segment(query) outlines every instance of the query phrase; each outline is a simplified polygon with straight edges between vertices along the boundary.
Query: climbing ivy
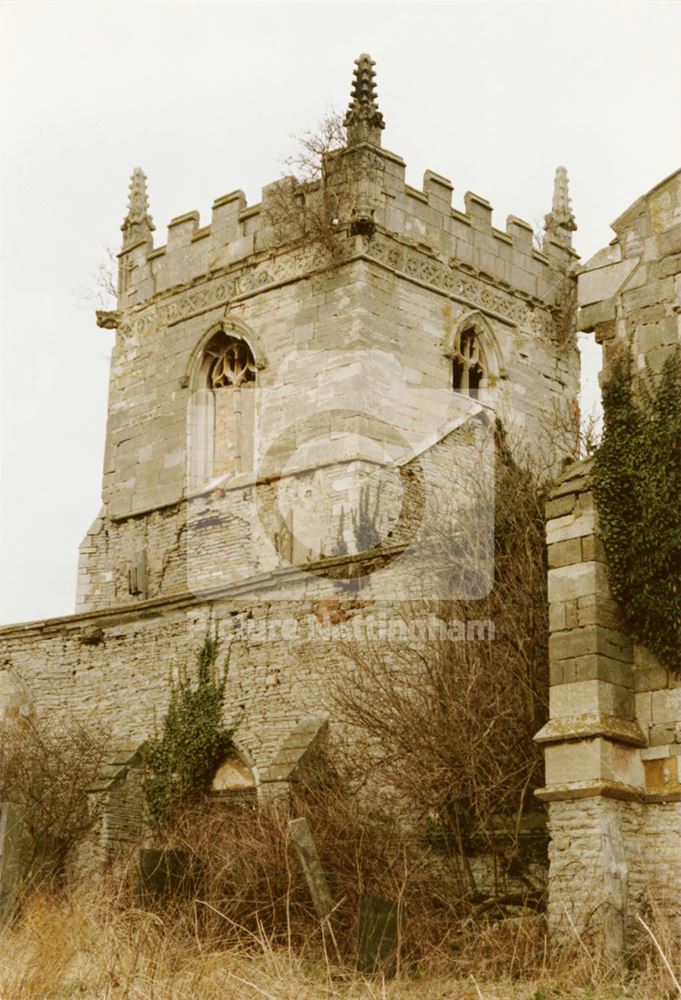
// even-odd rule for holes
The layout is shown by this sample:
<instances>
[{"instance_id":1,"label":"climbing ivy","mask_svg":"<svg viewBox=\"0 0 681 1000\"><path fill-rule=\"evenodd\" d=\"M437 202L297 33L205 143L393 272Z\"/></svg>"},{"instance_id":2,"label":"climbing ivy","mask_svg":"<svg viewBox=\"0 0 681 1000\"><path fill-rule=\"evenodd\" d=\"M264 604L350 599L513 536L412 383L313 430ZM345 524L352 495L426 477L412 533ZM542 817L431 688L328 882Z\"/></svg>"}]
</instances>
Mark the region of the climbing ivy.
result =
<instances>
[{"instance_id":1,"label":"climbing ivy","mask_svg":"<svg viewBox=\"0 0 681 1000\"><path fill-rule=\"evenodd\" d=\"M635 375L630 351L622 352L615 361L603 390L604 434L593 461L594 494L599 514L600 531L607 557L610 586L625 621L635 639L647 646L667 668L681 672L681 519L679 509L681 494L681 356L678 349L667 361L658 377L649 368Z\"/></svg>"},{"instance_id":2,"label":"climbing ivy","mask_svg":"<svg viewBox=\"0 0 681 1000\"><path fill-rule=\"evenodd\" d=\"M147 743L145 754L146 771L144 787L149 814L156 827L162 830L170 828L181 810L208 791L214 775L231 744L233 732L222 727L222 711L225 691L226 669L220 673L217 663L220 642L208 633L197 656L196 679L192 679L186 667L182 668L178 681L172 682L169 704L160 732Z\"/></svg>"}]
</instances>

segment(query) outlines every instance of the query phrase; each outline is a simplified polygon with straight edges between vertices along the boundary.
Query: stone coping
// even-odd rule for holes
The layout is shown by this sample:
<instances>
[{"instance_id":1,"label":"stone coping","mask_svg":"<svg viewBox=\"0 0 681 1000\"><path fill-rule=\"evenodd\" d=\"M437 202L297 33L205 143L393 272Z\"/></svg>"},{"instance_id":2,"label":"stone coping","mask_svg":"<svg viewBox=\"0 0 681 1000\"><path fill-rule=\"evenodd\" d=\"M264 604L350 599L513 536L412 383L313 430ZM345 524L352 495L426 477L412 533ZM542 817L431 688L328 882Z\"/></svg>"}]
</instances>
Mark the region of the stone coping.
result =
<instances>
[{"instance_id":1,"label":"stone coping","mask_svg":"<svg viewBox=\"0 0 681 1000\"><path fill-rule=\"evenodd\" d=\"M357 579L376 567L377 562L383 562L403 551L407 543L397 543L358 554L327 558L305 564L304 568L289 566L255 575L236 583L195 593L188 591L153 599L58 617L10 624L0 627L0 639L17 637L49 631L62 632L70 630L78 631L85 627L111 627L135 621L157 617L168 611L179 610L237 598L252 597L254 603L268 598L256 594L278 589L296 578L303 572L307 575L327 571L329 583L339 583L349 589L357 584ZM353 576L333 575L334 570L338 571L349 564L358 568Z\"/></svg>"},{"instance_id":2,"label":"stone coping","mask_svg":"<svg viewBox=\"0 0 681 1000\"><path fill-rule=\"evenodd\" d=\"M598 713L586 713L576 716L557 717L549 720L534 737L535 742L546 744L598 738L602 738L639 747L647 747L647 740L638 722L611 715Z\"/></svg>"},{"instance_id":3,"label":"stone coping","mask_svg":"<svg viewBox=\"0 0 681 1000\"><path fill-rule=\"evenodd\" d=\"M643 802L648 801L648 797L643 789L639 787L611 781L597 779L595 780L567 783L549 786L535 790L534 795L541 801L546 802L598 797L610 798L628 801L637 800ZM665 801L672 801L665 796Z\"/></svg>"}]
</instances>

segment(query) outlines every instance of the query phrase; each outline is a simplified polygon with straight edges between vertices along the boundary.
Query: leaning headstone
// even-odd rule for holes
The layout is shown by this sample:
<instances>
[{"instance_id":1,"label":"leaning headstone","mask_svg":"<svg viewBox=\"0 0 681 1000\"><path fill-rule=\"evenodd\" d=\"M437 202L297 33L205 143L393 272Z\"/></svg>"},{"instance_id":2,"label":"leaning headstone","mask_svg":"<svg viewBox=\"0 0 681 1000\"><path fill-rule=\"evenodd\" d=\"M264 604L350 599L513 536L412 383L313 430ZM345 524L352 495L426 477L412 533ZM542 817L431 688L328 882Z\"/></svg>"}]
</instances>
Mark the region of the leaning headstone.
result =
<instances>
[{"instance_id":1,"label":"leaning headstone","mask_svg":"<svg viewBox=\"0 0 681 1000\"><path fill-rule=\"evenodd\" d=\"M19 807L10 803L2 803L0 807L0 924L11 916L17 898L22 872L22 848L23 830L20 811Z\"/></svg>"},{"instance_id":2,"label":"leaning headstone","mask_svg":"<svg viewBox=\"0 0 681 1000\"><path fill-rule=\"evenodd\" d=\"M333 909L333 903L326 876L307 820L305 817L288 821L289 831L306 878L308 886L317 914L321 920L327 920Z\"/></svg>"},{"instance_id":3,"label":"leaning headstone","mask_svg":"<svg viewBox=\"0 0 681 1000\"><path fill-rule=\"evenodd\" d=\"M395 975L398 941L398 908L395 902L374 896L362 894L359 898L358 905L357 958L357 969L361 972L371 974L381 973L385 976Z\"/></svg>"},{"instance_id":4,"label":"leaning headstone","mask_svg":"<svg viewBox=\"0 0 681 1000\"><path fill-rule=\"evenodd\" d=\"M628 869L620 823L615 816L609 815L603 823L602 842L604 885L604 943L607 956L613 963L621 960L624 951L627 908L627 893Z\"/></svg>"},{"instance_id":5,"label":"leaning headstone","mask_svg":"<svg viewBox=\"0 0 681 1000\"><path fill-rule=\"evenodd\" d=\"M178 848L168 848L162 849L144 848L139 851L139 870L138 899L142 905L170 897L187 897L193 894L196 884L197 872L195 863L187 850Z\"/></svg>"}]
</instances>

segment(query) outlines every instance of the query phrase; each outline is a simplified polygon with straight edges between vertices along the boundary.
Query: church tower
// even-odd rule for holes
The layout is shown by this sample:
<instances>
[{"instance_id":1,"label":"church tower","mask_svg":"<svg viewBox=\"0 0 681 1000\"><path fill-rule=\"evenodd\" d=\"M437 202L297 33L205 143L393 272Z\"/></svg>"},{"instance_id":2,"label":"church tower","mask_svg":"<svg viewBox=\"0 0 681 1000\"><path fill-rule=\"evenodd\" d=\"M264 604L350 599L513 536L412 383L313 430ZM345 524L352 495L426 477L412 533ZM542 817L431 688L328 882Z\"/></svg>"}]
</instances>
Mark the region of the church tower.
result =
<instances>
[{"instance_id":1,"label":"church tower","mask_svg":"<svg viewBox=\"0 0 681 1000\"><path fill-rule=\"evenodd\" d=\"M393 470L429 448L476 408L501 418L536 449L546 445L547 423L576 404L579 361L566 310L573 281L572 218L564 167L557 171L553 204L540 252L528 224L511 215L504 230L494 227L490 202L467 191L463 211L452 207L452 183L428 170L420 190L406 184L404 160L383 147L384 118L379 108L373 59L363 54L356 61L342 147L323 152L317 177L303 181L288 177L264 188L260 202L249 206L239 189L214 200L211 222L202 226L196 211L171 219L165 244L154 246L146 178L140 167L133 171L119 263L117 310L98 314L98 325L115 328L101 512L81 546L78 611L84 611L212 591L228 583L247 582L287 566L300 567L359 551L352 520L370 511L376 540L394 539L401 502L376 480L376 470Z\"/></svg>"}]
</instances>

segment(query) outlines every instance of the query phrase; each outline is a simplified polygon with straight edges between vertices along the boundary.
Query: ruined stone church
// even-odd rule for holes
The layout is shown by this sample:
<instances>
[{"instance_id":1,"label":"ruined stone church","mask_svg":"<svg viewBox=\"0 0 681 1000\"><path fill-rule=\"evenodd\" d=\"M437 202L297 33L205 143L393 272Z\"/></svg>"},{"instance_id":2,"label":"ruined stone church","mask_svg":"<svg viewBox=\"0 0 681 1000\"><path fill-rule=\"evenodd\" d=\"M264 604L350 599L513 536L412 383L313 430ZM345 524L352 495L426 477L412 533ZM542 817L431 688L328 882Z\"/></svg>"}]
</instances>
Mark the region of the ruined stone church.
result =
<instances>
[{"instance_id":1,"label":"ruined stone church","mask_svg":"<svg viewBox=\"0 0 681 1000\"><path fill-rule=\"evenodd\" d=\"M579 387L579 358L571 324L578 269L566 171L559 166L540 251L528 223L512 215L497 229L487 199L467 191L463 211L452 207L452 182L428 170L419 189L406 184L403 158L383 147L384 120L378 104L373 61L365 54L356 61L344 145L324 153L318 176L303 183L287 177L264 188L260 202L249 206L240 190L217 196L205 225L193 211L170 220L165 244L155 240L145 175L135 168L122 233L116 310L97 313L98 326L117 331L111 365L101 509L81 544L76 614L1 629L0 712L70 713L109 728L118 740L107 777L111 820L103 835L107 852L133 834L135 819L116 805L168 694L168 668L191 661L209 627L231 648L226 724L238 724L234 754L216 777L217 790L250 789L261 798L283 789L329 722L326 685L343 670L343 628L375 628L396 601L482 598L493 584L489 518L476 525L473 570L454 580L432 570L442 528L462 508L464 469L486 483L493 474L493 428L497 418L540 454L552 455L555 417L574 417ZM622 634L608 591L586 470L569 473L548 506L551 619L551 718L538 737L546 746L546 800L551 824L551 919L610 885L602 837L618 846L633 895L681 870L679 842L681 715L677 682ZM579 276L580 325L608 343L640 324L635 310L658 301L667 325L641 335L639 351L664 350L679 336L679 172L621 216L614 241Z\"/></svg>"}]
</instances>

